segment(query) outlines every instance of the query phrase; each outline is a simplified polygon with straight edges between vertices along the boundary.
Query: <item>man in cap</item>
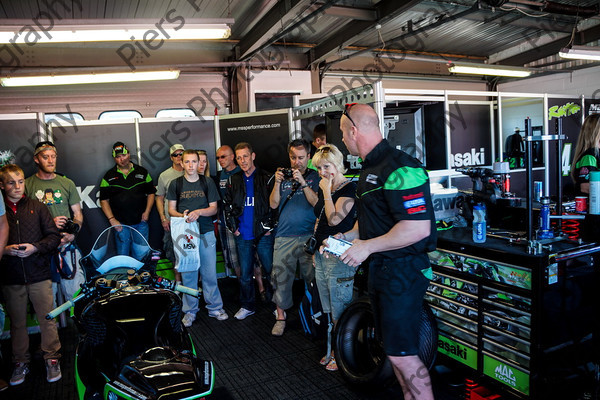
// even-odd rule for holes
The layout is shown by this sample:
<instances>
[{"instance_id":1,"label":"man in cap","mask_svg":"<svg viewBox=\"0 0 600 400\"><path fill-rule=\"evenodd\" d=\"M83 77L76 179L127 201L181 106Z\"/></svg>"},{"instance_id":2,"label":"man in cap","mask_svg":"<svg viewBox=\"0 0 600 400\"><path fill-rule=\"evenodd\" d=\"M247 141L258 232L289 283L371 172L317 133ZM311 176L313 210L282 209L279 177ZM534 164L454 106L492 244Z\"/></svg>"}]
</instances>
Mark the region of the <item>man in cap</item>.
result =
<instances>
[{"instance_id":1,"label":"man in cap","mask_svg":"<svg viewBox=\"0 0 600 400\"><path fill-rule=\"evenodd\" d=\"M47 206L54 221L61 234L61 242L58 249L66 254L77 250L74 242L75 236L83 224L83 218L80 195L71 179L56 173L57 151L53 141L42 141L37 144L34 151L34 161L39 169L36 173L25 180L25 191L27 196L34 200L39 201ZM60 278L58 267L59 254L58 252L51 257L53 287L55 291ZM66 299L71 298L74 293L64 293Z\"/></svg>"},{"instance_id":2,"label":"man in cap","mask_svg":"<svg viewBox=\"0 0 600 400\"><path fill-rule=\"evenodd\" d=\"M101 182L100 189L100 199L101 207L111 226L117 226L117 250L120 255L131 255L138 260L143 255L131 253L133 245L128 231L124 231L119 225L127 225L138 230L147 240L149 231L147 222L154 202L156 190L152 182L152 178L146 169L131 162L129 148L122 142L116 142L112 148L112 154L116 165L106 172Z\"/></svg>"},{"instance_id":3,"label":"man in cap","mask_svg":"<svg viewBox=\"0 0 600 400\"><path fill-rule=\"evenodd\" d=\"M182 156L185 149L183 145L179 144L175 144L170 147L169 152L172 165L159 175L156 191L155 200L157 210L159 214L162 226L164 230L163 242L164 256L174 264L175 260L170 230L170 216L168 210L168 203L165 198L170 182L184 174L182 163ZM180 281L180 278L176 280Z\"/></svg>"}]
</instances>

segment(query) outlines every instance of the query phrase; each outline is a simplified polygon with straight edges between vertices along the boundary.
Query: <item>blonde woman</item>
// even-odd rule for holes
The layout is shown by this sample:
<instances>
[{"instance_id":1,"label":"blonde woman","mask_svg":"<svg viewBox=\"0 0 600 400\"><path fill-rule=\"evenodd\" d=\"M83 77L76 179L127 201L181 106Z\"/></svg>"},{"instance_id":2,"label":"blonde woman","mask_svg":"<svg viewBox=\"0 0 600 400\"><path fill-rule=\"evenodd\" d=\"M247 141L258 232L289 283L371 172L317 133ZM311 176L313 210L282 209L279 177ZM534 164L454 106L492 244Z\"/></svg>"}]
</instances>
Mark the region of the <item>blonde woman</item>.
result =
<instances>
[{"instance_id":1,"label":"blonde woman","mask_svg":"<svg viewBox=\"0 0 600 400\"><path fill-rule=\"evenodd\" d=\"M314 208L317 218L315 235L318 243L322 243L330 235L351 230L355 222L355 197L356 185L344 176L343 155L337 147L327 143L318 149L312 159L313 164L317 169L321 178L318 194L318 200ZM352 300L355 268L344 263L337 257L325 253L315 252L315 275L321 301L324 312L330 313L333 323L337 321L342 312ZM321 359L320 363L330 371L337 371L337 365L332 351Z\"/></svg>"},{"instance_id":2,"label":"blonde woman","mask_svg":"<svg viewBox=\"0 0 600 400\"><path fill-rule=\"evenodd\" d=\"M571 175L575 183L576 189L579 194L589 194L589 172L600 170L600 114L592 114L585 119L578 138L571 171Z\"/></svg>"},{"instance_id":3,"label":"blonde woman","mask_svg":"<svg viewBox=\"0 0 600 400\"><path fill-rule=\"evenodd\" d=\"M199 175L203 175L208 178L210 177L210 167L207 155L207 152L204 150L197 150L197 151L199 158L198 166L197 170Z\"/></svg>"}]
</instances>

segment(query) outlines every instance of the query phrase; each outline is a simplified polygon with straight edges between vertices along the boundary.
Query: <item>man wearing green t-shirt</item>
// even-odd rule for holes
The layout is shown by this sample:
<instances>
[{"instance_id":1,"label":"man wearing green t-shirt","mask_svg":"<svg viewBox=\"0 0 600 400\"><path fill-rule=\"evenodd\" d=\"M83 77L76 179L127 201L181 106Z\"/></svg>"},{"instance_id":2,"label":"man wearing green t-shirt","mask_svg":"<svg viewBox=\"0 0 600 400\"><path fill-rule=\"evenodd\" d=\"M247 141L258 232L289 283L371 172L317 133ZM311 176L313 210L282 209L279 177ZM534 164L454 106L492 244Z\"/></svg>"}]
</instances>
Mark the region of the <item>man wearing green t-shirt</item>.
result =
<instances>
[{"instance_id":1,"label":"man wearing green t-shirt","mask_svg":"<svg viewBox=\"0 0 600 400\"><path fill-rule=\"evenodd\" d=\"M56 173L57 157L57 149L52 141L42 141L36 145L34 152L34 161L38 168L37 173L25 179L25 192L29 198L39 201L47 206L54 221L61 234L61 241L57 251L51 258L51 262L53 289L55 296L58 290L57 286L60 282L64 299L58 298L59 301L71 299L84 276L80 274L76 280L73 275L69 281L62 281L59 271L60 257L70 260L75 259L80 255L75 243L75 235L83 225L83 218L80 195L72 180L62 175ZM71 275L76 269L78 265L71 265Z\"/></svg>"},{"instance_id":2,"label":"man wearing green t-shirt","mask_svg":"<svg viewBox=\"0 0 600 400\"><path fill-rule=\"evenodd\" d=\"M80 196L73 181L66 177L56 173L57 153L55 145L49 141L44 141L37 144L34 151L34 162L37 164L38 170L35 174L27 178L25 182L26 193L30 198L40 201L48 207L58 229L61 230L61 247L65 246L74 241L76 235L64 231L66 221L70 219L81 228L83 221L83 217Z\"/></svg>"}]
</instances>

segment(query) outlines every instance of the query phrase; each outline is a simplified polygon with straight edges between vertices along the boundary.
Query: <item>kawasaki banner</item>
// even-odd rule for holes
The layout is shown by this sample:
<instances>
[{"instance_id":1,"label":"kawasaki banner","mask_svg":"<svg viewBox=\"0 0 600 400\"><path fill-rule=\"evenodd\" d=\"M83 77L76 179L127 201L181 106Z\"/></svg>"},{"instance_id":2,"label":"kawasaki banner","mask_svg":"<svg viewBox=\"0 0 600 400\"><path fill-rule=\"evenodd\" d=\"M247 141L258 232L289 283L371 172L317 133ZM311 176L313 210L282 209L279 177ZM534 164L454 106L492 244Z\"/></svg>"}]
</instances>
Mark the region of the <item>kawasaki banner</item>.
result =
<instances>
[{"instance_id":1,"label":"kawasaki banner","mask_svg":"<svg viewBox=\"0 0 600 400\"><path fill-rule=\"evenodd\" d=\"M447 118L450 128L451 153L450 158L450 168L456 168L482 166L491 166L493 162L493 148L492 144L493 130L491 102L479 102L481 103L455 101L449 104L449 114Z\"/></svg>"},{"instance_id":2,"label":"kawasaki banner","mask_svg":"<svg viewBox=\"0 0 600 400\"><path fill-rule=\"evenodd\" d=\"M438 337L438 351L443 354L468 366L474 369L477 369L477 351L460 343L459 343L440 334Z\"/></svg>"}]
</instances>

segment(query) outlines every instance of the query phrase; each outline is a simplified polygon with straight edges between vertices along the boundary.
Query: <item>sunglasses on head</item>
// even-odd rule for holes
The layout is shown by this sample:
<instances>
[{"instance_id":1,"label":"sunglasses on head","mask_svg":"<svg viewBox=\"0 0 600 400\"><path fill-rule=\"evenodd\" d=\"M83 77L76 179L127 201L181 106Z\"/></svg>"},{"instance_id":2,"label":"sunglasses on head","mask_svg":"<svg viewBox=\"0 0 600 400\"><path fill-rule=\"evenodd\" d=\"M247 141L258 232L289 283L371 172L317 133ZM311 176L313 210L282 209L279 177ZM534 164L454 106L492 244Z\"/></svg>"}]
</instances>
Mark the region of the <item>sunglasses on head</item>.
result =
<instances>
[{"instance_id":1,"label":"sunglasses on head","mask_svg":"<svg viewBox=\"0 0 600 400\"><path fill-rule=\"evenodd\" d=\"M344 115L349 119L353 126L357 127L357 126L351 117L350 118L349 112L352 106L353 106L359 103L350 103L345 105L345 110L344 108L343 115Z\"/></svg>"},{"instance_id":2,"label":"sunglasses on head","mask_svg":"<svg viewBox=\"0 0 600 400\"><path fill-rule=\"evenodd\" d=\"M323 146L318 149L317 149L316 153L322 152L324 154L330 152L332 150L330 146L325 146L327 145Z\"/></svg>"}]
</instances>

